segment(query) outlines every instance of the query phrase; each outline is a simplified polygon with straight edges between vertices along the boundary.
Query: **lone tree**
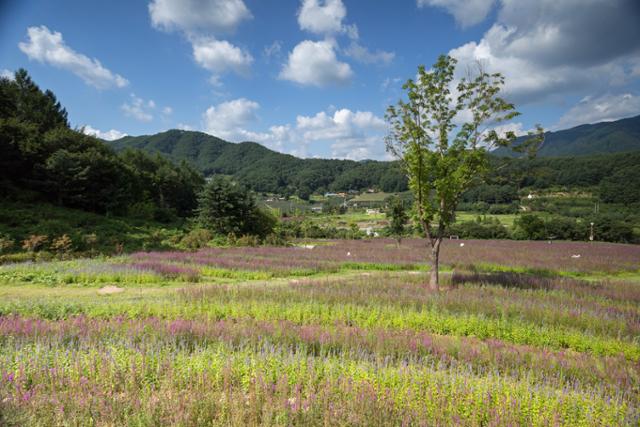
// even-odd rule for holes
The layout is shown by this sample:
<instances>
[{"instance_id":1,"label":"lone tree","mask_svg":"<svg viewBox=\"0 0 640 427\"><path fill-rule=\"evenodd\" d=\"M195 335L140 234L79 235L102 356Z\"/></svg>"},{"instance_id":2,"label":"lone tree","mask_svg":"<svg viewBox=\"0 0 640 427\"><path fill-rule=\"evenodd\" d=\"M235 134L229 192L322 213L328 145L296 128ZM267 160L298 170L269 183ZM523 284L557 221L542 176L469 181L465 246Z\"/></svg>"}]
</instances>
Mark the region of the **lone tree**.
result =
<instances>
[{"instance_id":1,"label":"lone tree","mask_svg":"<svg viewBox=\"0 0 640 427\"><path fill-rule=\"evenodd\" d=\"M238 236L251 235L263 238L272 232L276 222L275 218L258 207L252 194L246 187L224 176L216 175L206 184L199 198L199 206L197 210L197 221L200 226L219 235L232 234Z\"/></svg>"},{"instance_id":2,"label":"lone tree","mask_svg":"<svg viewBox=\"0 0 640 427\"><path fill-rule=\"evenodd\" d=\"M388 108L385 116L391 128L386 139L387 150L399 159L408 177L410 190L414 193L415 217L430 245L430 287L434 290L439 290L439 257L441 244L448 227L455 221L455 211L461 196L465 191L480 182L489 169L488 154L493 148L510 146L517 151L526 151L532 155L543 140L543 129L538 125L535 133L530 131L528 140L514 145L516 134L511 130L502 135L494 129L499 123L510 120L519 115L514 106L498 95L504 83L504 77L500 73L488 74L479 66L475 73L459 80L456 86L454 73L457 61L453 57L442 55L430 71L420 65L416 80L409 79L403 86L408 99Z\"/></svg>"},{"instance_id":3,"label":"lone tree","mask_svg":"<svg viewBox=\"0 0 640 427\"><path fill-rule=\"evenodd\" d=\"M404 201L400 197L395 197L390 201L390 206L386 214L386 215L389 220L388 232L396 238L398 247L400 246L402 238L406 233L406 229L405 225L409 218L404 205Z\"/></svg>"}]
</instances>

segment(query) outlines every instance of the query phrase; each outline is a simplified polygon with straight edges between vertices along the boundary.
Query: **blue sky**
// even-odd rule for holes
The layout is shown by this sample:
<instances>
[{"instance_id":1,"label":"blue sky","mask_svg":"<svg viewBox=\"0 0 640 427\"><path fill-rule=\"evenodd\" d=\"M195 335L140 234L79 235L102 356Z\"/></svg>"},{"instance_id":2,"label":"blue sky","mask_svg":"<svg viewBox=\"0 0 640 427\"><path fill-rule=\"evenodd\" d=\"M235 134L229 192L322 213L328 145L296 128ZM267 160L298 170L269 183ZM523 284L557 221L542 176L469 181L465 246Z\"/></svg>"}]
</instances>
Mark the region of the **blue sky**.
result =
<instances>
[{"instance_id":1,"label":"blue sky","mask_svg":"<svg viewBox=\"0 0 640 427\"><path fill-rule=\"evenodd\" d=\"M253 140L277 150L303 156L354 158L386 158L382 140L385 133L384 110L401 96L401 83L415 75L418 64L431 65L442 52L455 56L463 68L478 61L489 71L501 71L507 78L505 94L523 114L505 128L523 132L540 123L549 130L640 114L640 2L633 0L378 0L208 0L86 1L8 0L0 4L0 72L6 75L24 66L42 88L52 89L67 109L72 124L109 140L122 135L150 134L173 128L201 130L234 142Z\"/></svg>"}]
</instances>

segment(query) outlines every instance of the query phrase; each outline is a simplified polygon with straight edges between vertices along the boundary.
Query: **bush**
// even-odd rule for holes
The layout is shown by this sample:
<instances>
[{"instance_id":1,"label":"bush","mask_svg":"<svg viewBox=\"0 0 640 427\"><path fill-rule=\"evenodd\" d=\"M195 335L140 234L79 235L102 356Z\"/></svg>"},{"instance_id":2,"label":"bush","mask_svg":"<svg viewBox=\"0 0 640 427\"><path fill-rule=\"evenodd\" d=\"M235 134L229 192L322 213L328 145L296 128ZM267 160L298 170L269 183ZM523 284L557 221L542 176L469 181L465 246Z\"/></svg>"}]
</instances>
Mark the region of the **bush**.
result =
<instances>
[{"instance_id":1,"label":"bush","mask_svg":"<svg viewBox=\"0 0 640 427\"><path fill-rule=\"evenodd\" d=\"M50 249L57 253L59 256L63 257L68 256L72 252L73 248L73 242L71 238L70 238L68 234L63 234L63 235L53 240Z\"/></svg>"},{"instance_id":2,"label":"bush","mask_svg":"<svg viewBox=\"0 0 640 427\"><path fill-rule=\"evenodd\" d=\"M8 235L2 235L4 236L0 236L0 254L8 253L12 249L15 244L15 241Z\"/></svg>"},{"instance_id":3,"label":"bush","mask_svg":"<svg viewBox=\"0 0 640 427\"><path fill-rule=\"evenodd\" d=\"M179 245L184 248L190 250L196 250L205 247L212 240L214 236L212 232L208 230L200 228L197 228L192 230L183 237L180 241Z\"/></svg>"},{"instance_id":4,"label":"bush","mask_svg":"<svg viewBox=\"0 0 640 427\"><path fill-rule=\"evenodd\" d=\"M35 252L41 250L44 246L48 239L48 235L30 235L28 238L22 241L22 248L29 252Z\"/></svg>"},{"instance_id":5,"label":"bush","mask_svg":"<svg viewBox=\"0 0 640 427\"><path fill-rule=\"evenodd\" d=\"M513 235L514 238L520 240L540 240L547 239L548 235L545 222L538 216L531 214L522 214L514 222L515 229Z\"/></svg>"},{"instance_id":6,"label":"bush","mask_svg":"<svg viewBox=\"0 0 640 427\"><path fill-rule=\"evenodd\" d=\"M450 228L449 231L451 235L456 235L462 238L469 239L503 239L509 237L509 231L495 218L478 217L475 221L470 221L453 224Z\"/></svg>"}]
</instances>

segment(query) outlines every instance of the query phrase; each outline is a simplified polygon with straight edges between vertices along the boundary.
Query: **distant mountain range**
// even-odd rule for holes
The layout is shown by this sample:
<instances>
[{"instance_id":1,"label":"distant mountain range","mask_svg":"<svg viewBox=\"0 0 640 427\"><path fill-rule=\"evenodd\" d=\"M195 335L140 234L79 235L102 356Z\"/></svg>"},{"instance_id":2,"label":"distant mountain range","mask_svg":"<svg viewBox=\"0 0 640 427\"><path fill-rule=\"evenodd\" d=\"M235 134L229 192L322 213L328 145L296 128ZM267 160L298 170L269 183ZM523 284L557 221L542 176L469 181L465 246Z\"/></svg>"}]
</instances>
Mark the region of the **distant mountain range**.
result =
<instances>
[{"instance_id":1,"label":"distant mountain range","mask_svg":"<svg viewBox=\"0 0 640 427\"><path fill-rule=\"evenodd\" d=\"M632 151L640 151L640 115L635 117L623 119L616 121L582 125L569 129L545 133L545 140L538 153L538 157L553 157L582 156L602 154L608 154ZM500 156L515 157L521 155L505 148L494 150L493 154ZM519 138L520 142L526 138Z\"/></svg>"},{"instance_id":2,"label":"distant mountain range","mask_svg":"<svg viewBox=\"0 0 640 427\"><path fill-rule=\"evenodd\" d=\"M335 159L302 159L274 151L254 142L232 143L201 132L177 130L171 130L153 135L128 136L109 143L117 150L135 148L162 154L175 161L186 160L206 175L217 174L232 175L257 191L290 194L307 195L318 192L375 187L387 192L404 191L407 187L406 180L396 162L339 160ZM579 126L566 130L546 133L544 143L538 153L538 157L571 157L618 153L632 151L640 151L640 116L616 121ZM520 155L508 149L498 149L492 154L503 157L516 157Z\"/></svg>"}]
</instances>

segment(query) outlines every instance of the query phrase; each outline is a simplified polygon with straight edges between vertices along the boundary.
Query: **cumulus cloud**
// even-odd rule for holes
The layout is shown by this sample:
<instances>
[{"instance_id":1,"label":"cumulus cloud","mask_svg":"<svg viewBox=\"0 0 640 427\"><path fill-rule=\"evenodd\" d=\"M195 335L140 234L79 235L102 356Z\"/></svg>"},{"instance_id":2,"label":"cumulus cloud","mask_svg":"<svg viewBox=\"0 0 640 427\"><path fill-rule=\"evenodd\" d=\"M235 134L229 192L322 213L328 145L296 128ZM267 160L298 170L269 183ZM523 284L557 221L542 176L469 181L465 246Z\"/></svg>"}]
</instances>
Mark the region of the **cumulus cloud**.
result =
<instances>
[{"instance_id":1,"label":"cumulus cloud","mask_svg":"<svg viewBox=\"0 0 640 427\"><path fill-rule=\"evenodd\" d=\"M152 0L148 6L152 24L156 28L168 31L178 30L190 33L202 31L215 34L234 31L240 22L253 18L251 13L242 0Z\"/></svg>"},{"instance_id":2,"label":"cumulus cloud","mask_svg":"<svg viewBox=\"0 0 640 427\"><path fill-rule=\"evenodd\" d=\"M203 116L204 127L206 132L216 136L234 141L238 141L244 139L246 135L245 127L258 119L256 113L259 108L259 103L243 98L233 100L221 103L215 106L210 106L205 112Z\"/></svg>"},{"instance_id":3,"label":"cumulus cloud","mask_svg":"<svg viewBox=\"0 0 640 427\"><path fill-rule=\"evenodd\" d=\"M208 70L218 75L228 71L232 71L245 76L248 73L250 66L253 61L253 57L247 52L237 47L226 41L205 38L201 38L193 41L193 52L194 58L199 65Z\"/></svg>"},{"instance_id":4,"label":"cumulus cloud","mask_svg":"<svg viewBox=\"0 0 640 427\"><path fill-rule=\"evenodd\" d=\"M554 129L565 129L583 124L612 121L640 114L640 96L628 93L622 94L608 94L597 97L585 97L580 102L565 113L554 127Z\"/></svg>"},{"instance_id":5,"label":"cumulus cloud","mask_svg":"<svg viewBox=\"0 0 640 427\"><path fill-rule=\"evenodd\" d=\"M452 15L460 26L464 28L472 26L484 21L494 5L495 0L417 0L418 7L427 7L429 6L442 8Z\"/></svg>"},{"instance_id":6,"label":"cumulus cloud","mask_svg":"<svg viewBox=\"0 0 640 427\"><path fill-rule=\"evenodd\" d=\"M502 0L497 21L478 42L471 42L450 51L451 55L457 58L464 67L480 63L489 72L502 72L507 79L506 92L510 99L519 103L533 102L547 97L597 87L603 88L615 84L622 84L634 73L628 71L640 53L640 25L640 4L631 0L563 0L535 0L524 2L513 0Z\"/></svg>"},{"instance_id":7,"label":"cumulus cloud","mask_svg":"<svg viewBox=\"0 0 640 427\"><path fill-rule=\"evenodd\" d=\"M173 109L171 107L167 106L163 108L162 113L163 115L167 116L172 114L173 113Z\"/></svg>"},{"instance_id":8,"label":"cumulus cloud","mask_svg":"<svg viewBox=\"0 0 640 427\"><path fill-rule=\"evenodd\" d=\"M327 141L331 142L332 157L358 160L382 156L384 152L383 136L386 131L386 124L384 120L371 112L353 111L346 109L338 109L331 115L321 111L314 116L298 116L296 120L296 129L303 144L308 144L319 141Z\"/></svg>"},{"instance_id":9,"label":"cumulus cloud","mask_svg":"<svg viewBox=\"0 0 640 427\"><path fill-rule=\"evenodd\" d=\"M315 34L323 35L327 35L344 32L348 30L342 23L347 14L347 10L341 0L303 0L301 7L298 13L298 21L300 28Z\"/></svg>"},{"instance_id":10,"label":"cumulus cloud","mask_svg":"<svg viewBox=\"0 0 640 427\"><path fill-rule=\"evenodd\" d=\"M83 127L83 131L86 135L90 135L104 140L111 141L125 137L127 134L114 129L107 131L101 131L90 126L88 125Z\"/></svg>"},{"instance_id":11,"label":"cumulus cloud","mask_svg":"<svg viewBox=\"0 0 640 427\"><path fill-rule=\"evenodd\" d=\"M315 41L305 40L297 45L289 55L288 60L282 69L279 75L281 79L289 80L303 85L322 86L333 84L343 84L349 81L353 74L350 66L346 63L339 61L336 56L334 43L328 40L313 42Z\"/></svg>"},{"instance_id":12,"label":"cumulus cloud","mask_svg":"<svg viewBox=\"0 0 640 427\"><path fill-rule=\"evenodd\" d=\"M144 122L149 122L153 120L153 115L151 110L155 109L156 106L153 100L146 101L141 98L136 96L135 94L131 94L131 101L122 105L121 108L125 115L133 118L139 121Z\"/></svg>"},{"instance_id":13,"label":"cumulus cloud","mask_svg":"<svg viewBox=\"0 0 640 427\"><path fill-rule=\"evenodd\" d=\"M392 62L395 56L393 52L378 50L374 52L361 45L356 41L352 41L348 48L344 51L346 55L364 64L374 64L378 63L383 64L388 64Z\"/></svg>"},{"instance_id":14,"label":"cumulus cloud","mask_svg":"<svg viewBox=\"0 0 640 427\"><path fill-rule=\"evenodd\" d=\"M6 78L4 79L14 80L15 76L14 77L14 73L7 69L4 69L0 70L0 78Z\"/></svg>"},{"instance_id":15,"label":"cumulus cloud","mask_svg":"<svg viewBox=\"0 0 640 427\"><path fill-rule=\"evenodd\" d=\"M214 73L209 80L217 87L221 86L220 74L231 72L247 76L253 60L251 54L227 41L218 39L219 34L233 32L241 22L252 18L251 13L242 0L152 0L148 6L152 24L157 29L168 31L177 30L183 33L192 45L193 56L196 63L202 67Z\"/></svg>"},{"instance_id":16,"label":"cumulus cloud","mask_svg":"<svg viewBox=\"0 0 640 427\"><path fill-rule=\"evenodd\" d=\"M108 70L97 59L88 57L75 51L65 44L61 32L53 32L45 26L29 27L27 31L28 41L19 43L19 48L31 59L70 71L78 76L87 84L100 89L115 87L124 87L128 85L128 81L123 77Z\"/></svg>"},{"instance_id":17,"label":"cumulus cloud","mask_svg":"<svg viewBox=\"0 0 640 427\"><path fill-rule=\"evenodd\" d=\"M306 157L314 144L330 144L331 157L359 160L369 158L382 158L386 157L383 141L387 126L383 119L368 111L354 111L345 108L339 109L330 108L331 112L323 111L311 116L298 115L294 124L284 124L271 126L265 132L257 132L250 129L260 120L257 114L260 106L256 101L240 98L209 107L203 115L203 125L205 132L234 142L251 141L260 143L272 149Z\"/></svg>"}]
</instances>

